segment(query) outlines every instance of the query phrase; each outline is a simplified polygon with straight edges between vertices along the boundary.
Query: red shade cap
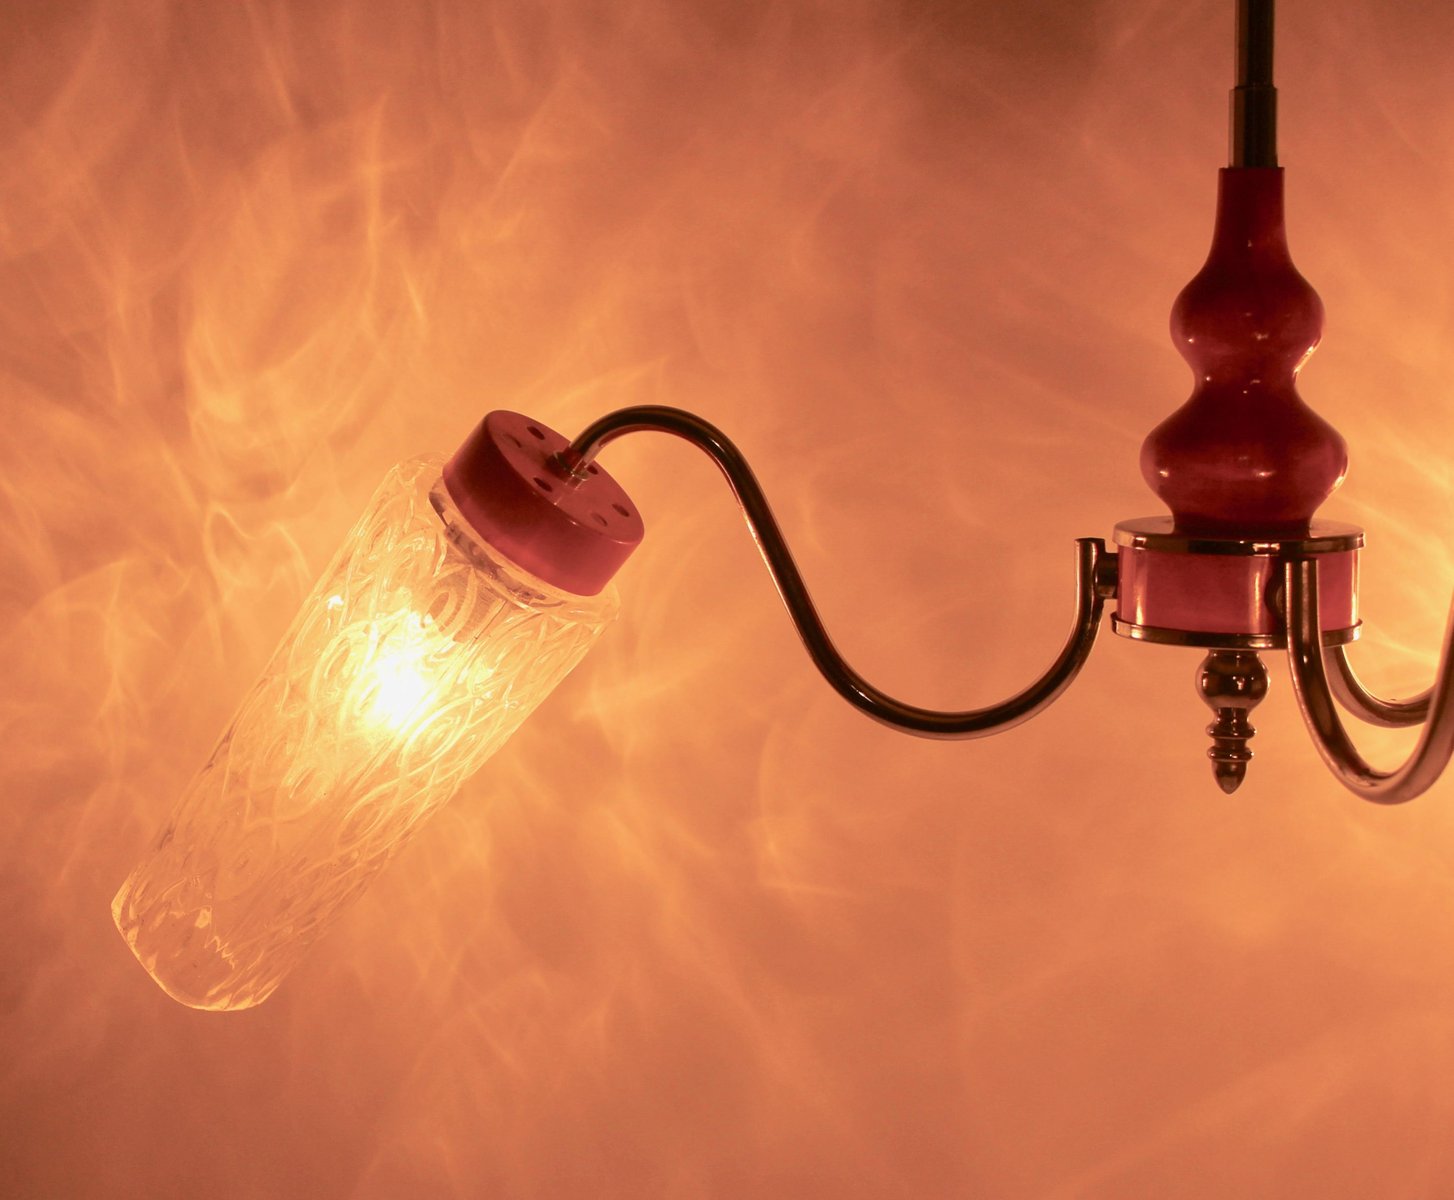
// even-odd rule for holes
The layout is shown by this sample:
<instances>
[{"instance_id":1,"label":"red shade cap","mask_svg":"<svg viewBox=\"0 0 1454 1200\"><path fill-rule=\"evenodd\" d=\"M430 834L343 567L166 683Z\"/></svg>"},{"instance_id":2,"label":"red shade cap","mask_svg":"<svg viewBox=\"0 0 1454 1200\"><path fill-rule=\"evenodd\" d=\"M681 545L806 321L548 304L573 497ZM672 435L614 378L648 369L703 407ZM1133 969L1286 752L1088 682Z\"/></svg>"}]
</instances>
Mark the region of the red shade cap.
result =
<instances>
[{"instance_id":1,"label":"red shade cap","mask_svg":"<svg viewBox=\"0 0 1454 1200\"><path fill-rule=\"evenodd\" d=\"M599 594L643 538L644 526L633 502L611 476L592 463L579 481L562 477L549 461L569 445L565 436L522 414L499 410L488 414L443 468L446 489L464 517L479 536L505 556L549 584L583 596Z\"/></svg>"}]
</instances>

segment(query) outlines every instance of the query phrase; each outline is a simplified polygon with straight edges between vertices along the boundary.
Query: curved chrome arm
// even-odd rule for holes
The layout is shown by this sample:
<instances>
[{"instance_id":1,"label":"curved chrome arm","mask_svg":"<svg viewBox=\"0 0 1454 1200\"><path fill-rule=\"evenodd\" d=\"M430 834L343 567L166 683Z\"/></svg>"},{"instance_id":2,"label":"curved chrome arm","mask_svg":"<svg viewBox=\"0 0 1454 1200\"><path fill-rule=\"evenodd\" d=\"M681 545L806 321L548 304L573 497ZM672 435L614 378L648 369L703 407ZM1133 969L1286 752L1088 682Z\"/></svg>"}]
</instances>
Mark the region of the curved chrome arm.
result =
<instances>
[{"instance_id":1,"label":"curved chrome arm","mask_svg":"<svg viewBox=\"0 0 1454 1200\"><path fill-rule=\"evenodd\" d=\"M1042 711L1068 687L1086 661L1098 631L1105 599L1115 591L1111 580L1115 561L1098 538L1077 540L1076 612L1072 631L1056 661L1031 685L998 705L959 712L943 712L909 705L890 697L867 682L848 665L829 638L763 492L742 454L718 428L685 410L661 406L640 406L619 410L592 423L552 464L564 480L580 479L592 457L606 444L624 434L641 431L665 432L680 437L706 452L722 471L737 500L781 598L815 666L837 692L865 714L893 728L929 738L953 739L982 737L1011 728Z\"/></svg>"},{"instance_id":2,"label":"curved chrome arm","mask_svg":"<svg viewBox=\"0 0 1454 1200\"><path fill-rule=\"evenodd\" d=\"M1321 650L1317 570L1314 560L1299 560L1285 564L1284 613L1288 637L1288 653L1294 691L1306 723L1322 757L1338 779L1355 794L1378 804L1398 804L1412 799L1434 784L1454 754L1454 610L1447 628L1439 670L1431 695L1427 722L1419 742L1408 760L1395 771L1379 771L1367 764L1348 737L1335 708Z\"/></svg>"},{"instance_id":3,"label":"curved chrome arm","mask_svg":"<svg viewBox=\"0 0 1454 1200\"><path fill-rule=\"evenodd\" d=\"M1406 700L1385 700L1375 696L1366 690L1352 668L1343 645L1324 649L1324 664L1333 694L1343 707L1367 723L1385 727L1406 727L1419 724L1427 719L1433 688L1428 689Z\"/></svg>"}]
</instances>

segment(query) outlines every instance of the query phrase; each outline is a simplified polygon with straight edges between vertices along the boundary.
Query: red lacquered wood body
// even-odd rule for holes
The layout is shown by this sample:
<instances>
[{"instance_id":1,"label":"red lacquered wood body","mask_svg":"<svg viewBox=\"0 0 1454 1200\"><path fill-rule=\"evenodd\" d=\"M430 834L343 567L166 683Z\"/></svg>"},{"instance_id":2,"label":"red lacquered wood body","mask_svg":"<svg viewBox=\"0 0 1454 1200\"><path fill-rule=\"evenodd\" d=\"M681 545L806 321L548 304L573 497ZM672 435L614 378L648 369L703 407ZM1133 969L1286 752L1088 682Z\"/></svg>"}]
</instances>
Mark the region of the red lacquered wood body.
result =
<instances>
[{"instance_id":1,"label":"red lacquered wood body","mask_svg":"<svg viewBox=\"0 0 1454 1200\"><path fill-rule=\"evenodd\" d=\"M1220 173L1216 224L1209 258L1173 304L1172 338L1197 379L1190 399L1148 435L1141 452L1142 475L1171 510L1177 530L1190 533L1294 536L1304 533L1316 509L1342 481L1347 469L1347 448L1340 434L1298 398L1295 376L1320 340L1323 317L1321 300L1291 262L1284 227L1283 174L1281 168L1224 168Z\"/></svg>"}]
</instances>

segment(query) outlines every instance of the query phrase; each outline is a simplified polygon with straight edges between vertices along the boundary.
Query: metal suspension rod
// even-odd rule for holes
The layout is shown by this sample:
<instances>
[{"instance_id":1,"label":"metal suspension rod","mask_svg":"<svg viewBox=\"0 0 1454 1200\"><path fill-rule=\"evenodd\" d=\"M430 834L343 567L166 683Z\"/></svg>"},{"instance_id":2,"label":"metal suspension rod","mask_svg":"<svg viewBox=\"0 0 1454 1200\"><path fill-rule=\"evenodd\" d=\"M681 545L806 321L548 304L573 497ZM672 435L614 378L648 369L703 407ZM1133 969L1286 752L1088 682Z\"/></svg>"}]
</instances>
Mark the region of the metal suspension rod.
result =
<instances>
[{"instance_id":1,"label":"metal suspension rod","mask_svg":"<svg viewBox=\"0 0 1454 1200\"><path fill-rule=\"evenodd\" d=\"M1363 685L1353 669L1343 645L1324 649L1324 662L1332 692L1343 707L1367 723L1385 727L1406 727L1419 724L1427 719L1433 689L1429 688L1406 700L1385 700L1373 695Z\"/></svg>"},{"instance_id":2,"label":"metal suspension rod","mask_svg":"<svg viewBox=\"0 0 1454 1200\"><path fill-rule=\"evenodd\" d=\"M1317 567L1316 560L1289 561L1285 567L1284 608L1293 688L1308 728L1323 759L1344 786L1364 799L1381 804L1399 804L1413 799L1434 784L1454 754L1454 609L1447 628L1438 673L1431 695L1427 721L1417 746L1402 766L1390 772L1371 767L1352 744L1337 713L1326 675L1321 646Z\"/></svg>"},{"instance_id":3,"label":"metal suspension rod","mask_svg":"<svg viewBox=\"0 0 1454 1200\"><path fill-rule=\"evenodd\" d=\"M1076 608L1072 630L1058 657L1036 681L1000 704L957 712L936 711L900 702L871 685L847 664L826 632L778 524L757 481L741 452L720 430L694 414L666 406L638 406L620 410L596 420L564 450L553 465L558 475L568 482L580 478L601 447L625 434L643 431L664 432L683 439L707 453L721 470L736 498L783 603L813 663L836 692L866 715L893 728L927 738L962 739L981 737L1013 728L1043 710L1069 686L1084 664L1095 641L1106 598L1113 593L1114 555L1107 555L1101 539L1077 539Z\"/></svg>"},{"instance_id":4,"label":"metal suspension rod","mask_svg":"<svg viewBox=\"0 0 1454 1200\"><path fill-rule=\"evenodd\" d=\"M1277 95L1273 80L1274 0L1237 0L1236 19L1236 84L1231 93L1230 161L1231 167L1272 168L1278 166L1276 138Z\"/></svg>"}]
</instances>

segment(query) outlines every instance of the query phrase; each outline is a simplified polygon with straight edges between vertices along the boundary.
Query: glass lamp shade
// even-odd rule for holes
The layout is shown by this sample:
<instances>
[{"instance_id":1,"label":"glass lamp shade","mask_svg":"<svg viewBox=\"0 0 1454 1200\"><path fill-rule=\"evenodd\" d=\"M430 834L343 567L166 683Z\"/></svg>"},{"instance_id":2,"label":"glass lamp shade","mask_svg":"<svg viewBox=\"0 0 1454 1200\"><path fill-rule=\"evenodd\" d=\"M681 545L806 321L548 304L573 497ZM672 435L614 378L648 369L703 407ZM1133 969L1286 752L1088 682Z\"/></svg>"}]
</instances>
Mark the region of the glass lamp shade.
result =
<instances>
[{"instance_id":1,"label":"glass lamp shade","mask_svg":"<svg viewBox=\"0 0 1454 1200\"><path fill-rule=\"evenodd\" d=\"M585 654L618 609L613 585L585 597L545 582L499 552L463 517L442 477L442 457L402 463L387 476L146 855L115 896L112 916L130 948L162 988L184 1004L209 1010L254 1006L269 996L306 949L420 827L500 746Z\"/></svg>"}]
</instances>

